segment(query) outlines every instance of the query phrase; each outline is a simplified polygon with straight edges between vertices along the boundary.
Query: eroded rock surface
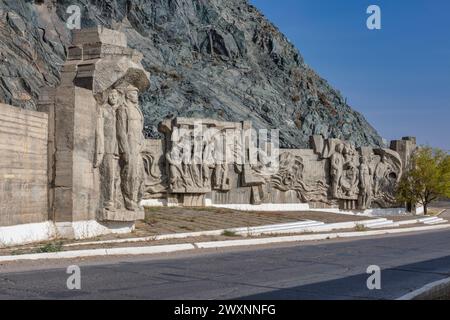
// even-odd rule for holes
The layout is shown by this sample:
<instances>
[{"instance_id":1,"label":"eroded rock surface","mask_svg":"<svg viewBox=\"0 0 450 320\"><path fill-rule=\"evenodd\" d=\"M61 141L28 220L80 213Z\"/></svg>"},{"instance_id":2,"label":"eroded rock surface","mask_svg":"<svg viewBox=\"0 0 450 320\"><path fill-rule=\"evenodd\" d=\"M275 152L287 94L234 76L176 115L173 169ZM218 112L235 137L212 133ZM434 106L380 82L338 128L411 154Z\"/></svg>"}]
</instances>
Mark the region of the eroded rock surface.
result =
<instances>
[{"instance_id":1,"label":"eroded rock surface","mask_svg":"<svg viewBox=\"0 0 450 320\"><path fill-rule=\"evenodd\" d=\"M362 116L348 106L343 96L306 65L296 48L255 8L245 0L175 0L101 0L48 0L32 1L0 0L0 101L28 109L35 109L40 90L46 86L55 86L59 80L59 71L66 58L65 46L71 42L70 33L64 24L70 15L65 11L69 5L77 4L81 7L82 27L90 27L98 24L126 32L129 46L142 52L144 56L143 65L151 74L151 87L141 95L141 104L145 118L145 132L148 137L158 137L157 125L163 118L178 116L210 118L229 121L251 120L255 128L279 128L282 148L308 147L309 136L316 134L353 141L357 146L366 145L378 146L382 144L381 138Z\"/></svg>"}]
</instances>

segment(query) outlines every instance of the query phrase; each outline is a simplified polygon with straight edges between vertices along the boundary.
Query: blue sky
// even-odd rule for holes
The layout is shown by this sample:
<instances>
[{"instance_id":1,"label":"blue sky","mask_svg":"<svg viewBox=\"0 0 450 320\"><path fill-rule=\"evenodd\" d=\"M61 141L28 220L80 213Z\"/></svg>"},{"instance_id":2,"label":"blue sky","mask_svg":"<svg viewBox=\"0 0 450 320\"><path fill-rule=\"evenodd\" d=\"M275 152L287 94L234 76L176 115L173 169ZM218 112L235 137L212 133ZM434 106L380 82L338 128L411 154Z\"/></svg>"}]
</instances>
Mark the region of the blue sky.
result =
<instances>
[{"instance_id":1,"label":"blue sky","mask_svg":"<svg viewBox=\"0 0 450 320\"><path fill-rule=\"evenodd\" d=\"M262 11L296 46L308 64L346 97L352 107L362 113L384 138L390 140L408 136L417 136L419 144L426 144L450 150L450 0L387 0L381 1L349 0L252 0L250 2ZM381 11L382 30L370 31L366 26L368 5L380 5Z\"/></svg>"}]
</instances>

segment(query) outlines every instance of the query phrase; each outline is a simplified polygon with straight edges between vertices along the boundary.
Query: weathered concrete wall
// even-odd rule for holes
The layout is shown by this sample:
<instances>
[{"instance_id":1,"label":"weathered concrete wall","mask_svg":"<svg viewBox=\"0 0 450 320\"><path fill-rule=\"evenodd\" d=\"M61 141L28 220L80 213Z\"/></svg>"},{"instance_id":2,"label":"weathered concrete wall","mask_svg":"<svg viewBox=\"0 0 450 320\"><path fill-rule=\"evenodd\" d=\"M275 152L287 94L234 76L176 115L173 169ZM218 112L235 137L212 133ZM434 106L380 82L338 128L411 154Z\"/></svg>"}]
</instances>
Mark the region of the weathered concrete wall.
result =
<instances>
[{"instance_id":1,"label":"weathered concrete wall","mask_svg":"<svg viewBox=\"0 0 450 320\"><path fill-rule=\"evenodd\" d=\"M46 113L24 110L0 103L0 226L10 226L20 224L43 222L48 220L47 189L47 150L48 128L48 117Z\"/></svg>"}]
</instances>

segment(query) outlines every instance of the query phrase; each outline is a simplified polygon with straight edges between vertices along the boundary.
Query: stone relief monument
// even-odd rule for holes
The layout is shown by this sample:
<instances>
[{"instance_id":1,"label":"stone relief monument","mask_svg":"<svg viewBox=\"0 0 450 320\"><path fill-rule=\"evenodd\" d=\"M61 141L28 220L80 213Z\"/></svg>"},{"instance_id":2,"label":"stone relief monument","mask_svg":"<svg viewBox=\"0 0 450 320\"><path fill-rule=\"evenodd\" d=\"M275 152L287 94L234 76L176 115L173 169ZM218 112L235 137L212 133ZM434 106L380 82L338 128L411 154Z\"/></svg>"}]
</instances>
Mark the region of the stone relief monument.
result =
<instances>
[{"instance_id":1,"label":"stone relief monument","mask_svg":"<svg viewBox=\"0 0 450 320\"><path fill-rule=\"evenodd\" d=\"M31 149L47 155L37 168L40 175L39 192L45 200L38 202L42 212L40 220L47 218L55 224L59 237L85 238L112 232L131 232L136 221L145 218L143 206L161 205L194 207L211 206L258 209L257 205L294 205L290 208L326 208L346 210L359 210L402 207L395 201L395 188L416 146L415 138L408 137L391 142L390 148L355 147L352 142L315 135L310 138L310 149L279 149L278 131L254 130L250 121L230 122L198 118L168 118L159 124L162 139L145 139L143 134L144 118L139 105L139 94L150 86L149 75L141 64L142 54L127 47L126 39L123 33L99 27L73 32L73 45L68 48L68 58L61 70L61 81L57 87L42 90L39 103L39 112L20 114L3 107L0 115L7 119L31 119L42 124L32 138L27 131L23 135L28 143L22 152L26 157ZM23 170L35 170L23 162ZM24 183L30 183L30 176L24 175ZM17 157L9 150L8 157ZM20 217L25 208L15 214ZM0 193L4 200L10 196Z\"/></svg>"},{"instance_id":2,"label":"stone relief monument","mask_svg":"<svg viewBox=\"0 0 450 320\"><path fill-rule=\"evenodd\" d=\"M404 165L401 159L404 155L390 149L364 147L357 148L349 142L336 139L326 139L321 136L311 136L311 149L283 149L273 153L276 148L262 149L254 139L250 123L229 123L206 119L175 118L167 120L160 125L161 132L165 134L165 138L154 144L157 148L148 151L147 159L151 159L149 168L158 167L159 177L153 173L154 169L146 170L146 188L145 199L159 199L172 205L203 206L209 202L217 205L280 203L307 203L319 208L337 208L345 210L364 210L372 208L391 208L399 205L395 200L395 188L401 176Z\"/></svg>"},{"instance_id":3,"label":"stone relief monument","mask_svg":"<svg viewBox=\"0 0 450 320\"><path fill-rule=\"evenodd\" d=\"M143 55L127 47L124 35L117 31L98 27L73 32L73 44L68 50L68 59L62 69L61 83L58 88L48 90L41 99L40 108L49 114L49 215L56 221L64 224L95 220L104 225L115 223L126 225L144 217L143 204L155 203L180 206L294 204L306 204L318 208L337 208L348 210L395 207L395 187L401 176L404 165L415 146L413 139L393 142L390 149L356 148L351 142L319 136L311 137L311 149L279 149L278 132L263 133L253 130L251 121L231 122L194 118L170 118L158 124L163 139L145 139L143 135L143 115L139 106L139 93L149 87L149 76L140 63Z\"/></svg>"},{"instance_id":4,"label":"stone relief monument","mask_svg":"<svg viewBox=\"0 0 450 320\"><path fill-rule=\"evenodd\" d=\"M149 75L141 65L142 54L127 47L126 37L123 33L99 27L77 30L73 32L72 46L68 47L68 58L61 71L61 82L57 88L50 88L44 91L40 99L39 109L49 114L49 212L49 216L54 219L62 234L70 236L81 229L90 234L92 228L128 230L133 227L134 221L144 217L144 211L140 204L144 183L144 173L143 156L144 152L143 117L139 107L139 92L149 87ZM95 220L101 224L94 224Z\"/></svg>"}]
</instances>

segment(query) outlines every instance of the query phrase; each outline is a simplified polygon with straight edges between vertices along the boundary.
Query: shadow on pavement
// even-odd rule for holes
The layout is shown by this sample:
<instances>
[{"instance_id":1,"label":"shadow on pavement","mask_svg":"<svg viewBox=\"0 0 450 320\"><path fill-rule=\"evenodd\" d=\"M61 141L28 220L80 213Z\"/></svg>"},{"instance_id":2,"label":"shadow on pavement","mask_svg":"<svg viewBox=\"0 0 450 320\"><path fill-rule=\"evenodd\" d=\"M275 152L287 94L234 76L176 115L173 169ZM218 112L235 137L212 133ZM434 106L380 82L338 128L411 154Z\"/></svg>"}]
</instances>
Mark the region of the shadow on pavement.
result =
<instances>
[{"instance_id":1,"label":"shadow on pavement","mask_svg":"<svg viewBox=\"0 0 450 320\"><path fill-rule=\"evenodd\" d=\"M353 276L322 282L288 288L242 297L238 298L242 300L298 300L319 299L323 300L368 299L396 299L410 292L418 289L429 283L450 277L450 256L445 257L381 270L381 290L369 290L367 287L367 281L371 274L360 274Z\"/></svg>"}]
</instances>

